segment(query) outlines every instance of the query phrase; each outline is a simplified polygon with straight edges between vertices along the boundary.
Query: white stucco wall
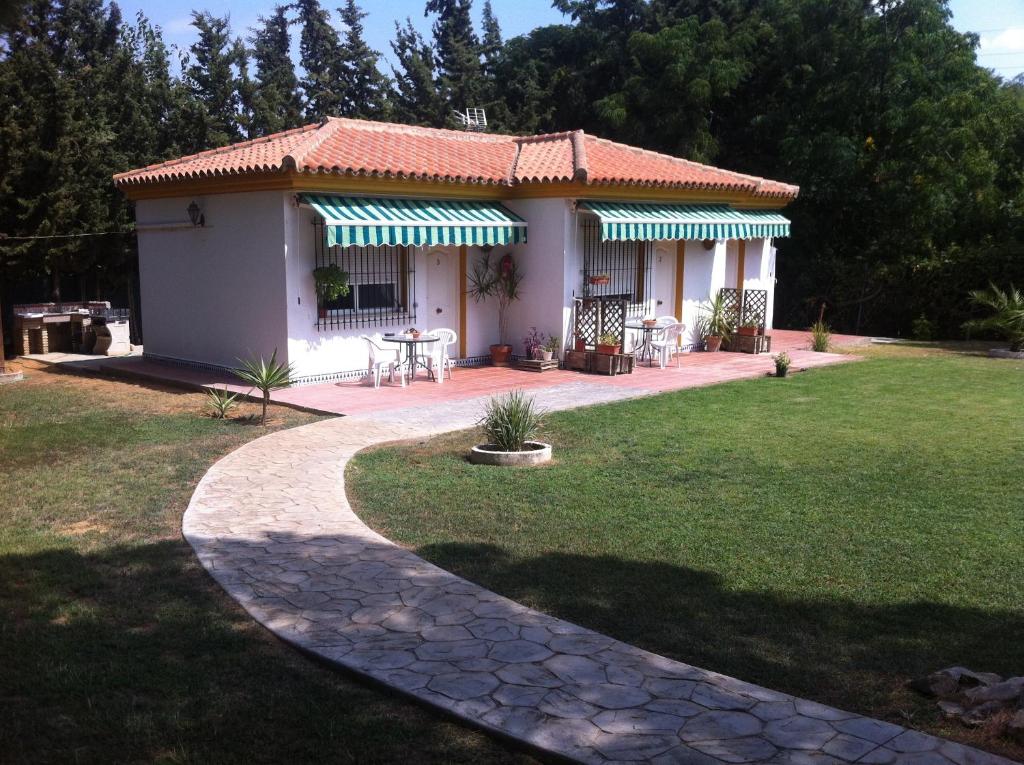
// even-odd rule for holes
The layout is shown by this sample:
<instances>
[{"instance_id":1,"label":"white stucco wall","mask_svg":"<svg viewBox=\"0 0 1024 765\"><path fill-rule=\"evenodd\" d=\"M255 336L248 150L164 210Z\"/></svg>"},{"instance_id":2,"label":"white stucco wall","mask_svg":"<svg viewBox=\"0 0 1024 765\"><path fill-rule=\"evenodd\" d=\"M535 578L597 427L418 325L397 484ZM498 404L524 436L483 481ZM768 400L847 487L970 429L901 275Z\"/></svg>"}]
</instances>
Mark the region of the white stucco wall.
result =
<instances>
[{"instance_id":1,"label":"white stucco wall","mask_svg":"<svg viewBox=\"0 0 1024 765\"><path fill-rule=\"evenodd\" d=\"M328 376L367 368L367 346L359 335L402 331L409 323L426 330L446 325L459 332L458 248L415 248L411 254L415 269L416 319L383 326L320 330L317 326L317 303L312 273L315 263L313 212L286 192L262 192L196 197L208 224L200 229L187 224L187 208L193 197L137 202L144 335L146 353L190 361L236 367L238 358L278 351L279 359L294 363L297 377ZM511 251L523 271L522 299L510 307L509 340L516 354L522 353L522 339L532 325L548 335L558 334L564 347L571 341L573 300L582 285L583 245L570 199L509 200L503 203L529 222L528 243L494 250L494 258ZM682 321L687 325L684 344L696 343L695 329L701 308L720 287L736 285L738 242L718 241L710 252L698 241L685 242ZM673 315L675 242L657 242L654 249L643 315ZM497 304L493 299L478 303L466 297L466 357L487 357L489 345L498 341ZM775 253L771 240L753 240L746 242L743 287L769 290L768 327L773 315ZM443 252L451 264L451 304L439 318L434 305L428 305L427 263ZM467 269L482 255L479 248L468 248Z\"/></svg>"},{"instance_id":2,"label":"white stucco wall","mask_svg":"<svg viewBox=\"0 0 1024 765\"><path fill-rule=\"evenodd\" d=\"M527 244L516 247L514 254L524 274L521 290L523 298L510 307L509 340L516 354L523 354L523 339L533 326L546 335L559 335L564 346L567 334L571 333L570 319L572 302L572 262L576 259L573 237L573 219L568 200L560 198L546 199L511 200L502 203L529 223Z\"/></svg>"},{"instance_id":3,"label":"white stucco wall","mask_svg":"<svg viewBox=\"0 0 1024 765\"><path fill-rule=\"evenodd\" d=\"M269 357L276 347L282 359L287 351L285 285L285 196L280 192L250 193L137 201L136 205L144 342L145 353L188 361L235 367L239 358L260 354ZM200 207L207 225L195 228L189 224L187 209L193 198Z\"/></svg>"}]
</instances>

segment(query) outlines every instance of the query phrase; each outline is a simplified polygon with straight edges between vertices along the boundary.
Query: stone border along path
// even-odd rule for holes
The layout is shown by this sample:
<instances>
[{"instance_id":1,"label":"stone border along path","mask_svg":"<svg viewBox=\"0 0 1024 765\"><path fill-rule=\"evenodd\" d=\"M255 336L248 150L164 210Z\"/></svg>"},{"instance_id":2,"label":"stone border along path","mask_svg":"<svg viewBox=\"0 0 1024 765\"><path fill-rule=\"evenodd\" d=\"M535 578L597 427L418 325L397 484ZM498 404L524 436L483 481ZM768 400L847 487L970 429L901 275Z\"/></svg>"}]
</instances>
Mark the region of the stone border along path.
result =
<instances>
[{"instance_id":1,"label":"stone border along path","mask_svg":"<svg viewBox=\"0 0 1024 765\"><path fill-rule=\"evenodd\" d=\"M482 398L414 410L331 419L263 436L216 462L199 484L183 517L183 533L208 571L253 617L284 640L312 654L391 687L487 731L523 742L538 751L586 763L639 762L705 764L758 762L827 765L858 762L867 765L1009 765L1010 760L888 723L837 710L662 657L528 608L434 566L369 529L353 512L344 493L343 473L348 459L367 446L401 439L420 438L473 425L481 410ZM559 409L644 395L646 391L581 384L530 391L546 409Z\"/></svg>"}]
</instances>

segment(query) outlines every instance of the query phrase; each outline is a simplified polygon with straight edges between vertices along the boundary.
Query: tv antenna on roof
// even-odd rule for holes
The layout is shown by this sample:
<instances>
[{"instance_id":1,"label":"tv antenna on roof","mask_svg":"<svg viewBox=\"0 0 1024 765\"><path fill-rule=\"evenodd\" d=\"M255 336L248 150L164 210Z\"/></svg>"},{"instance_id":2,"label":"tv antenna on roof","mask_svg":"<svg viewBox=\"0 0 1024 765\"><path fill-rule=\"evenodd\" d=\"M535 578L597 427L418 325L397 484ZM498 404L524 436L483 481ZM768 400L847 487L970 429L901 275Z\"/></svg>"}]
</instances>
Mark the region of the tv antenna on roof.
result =
<instances>
[{"instance_id":1,"label":"tv antenna on roof","mask_svg":"<svg viewBox=\"0 0 1024 765\"><path fill-rule=\"evenodd\" d=\"M485 109L478 107L467 107L464 112L453 110L453 113L456 119L462 126L465 130L475 132L482 132L486 130L487 124Z\"/></svg>"}]
</instances>

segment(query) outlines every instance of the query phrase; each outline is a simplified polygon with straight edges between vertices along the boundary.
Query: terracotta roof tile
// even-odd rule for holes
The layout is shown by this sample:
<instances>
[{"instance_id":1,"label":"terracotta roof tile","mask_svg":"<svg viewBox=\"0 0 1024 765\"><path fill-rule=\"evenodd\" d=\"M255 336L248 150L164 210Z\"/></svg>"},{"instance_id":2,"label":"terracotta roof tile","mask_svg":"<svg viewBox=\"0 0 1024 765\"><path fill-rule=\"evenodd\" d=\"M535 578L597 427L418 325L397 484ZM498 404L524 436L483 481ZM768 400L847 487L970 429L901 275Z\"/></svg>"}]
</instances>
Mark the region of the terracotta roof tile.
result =
<instances>
[{"instance_id":1,"label":"terracotta roof tile","mask_svg":"<svg viewBox=\"0 0 1024 765\"><path fill-rule=\"evenodd\" d=\"M736 173L590 136L578 131L526 137L445 130L330 117L325 122L115 175L115 184L125 186L226 175L290 171L358 176L386 177L479 184L511 185L576 181L587 184L730 191L754 196L790 199L799 192L795 186Z\"/></svg>"}]
</instances>

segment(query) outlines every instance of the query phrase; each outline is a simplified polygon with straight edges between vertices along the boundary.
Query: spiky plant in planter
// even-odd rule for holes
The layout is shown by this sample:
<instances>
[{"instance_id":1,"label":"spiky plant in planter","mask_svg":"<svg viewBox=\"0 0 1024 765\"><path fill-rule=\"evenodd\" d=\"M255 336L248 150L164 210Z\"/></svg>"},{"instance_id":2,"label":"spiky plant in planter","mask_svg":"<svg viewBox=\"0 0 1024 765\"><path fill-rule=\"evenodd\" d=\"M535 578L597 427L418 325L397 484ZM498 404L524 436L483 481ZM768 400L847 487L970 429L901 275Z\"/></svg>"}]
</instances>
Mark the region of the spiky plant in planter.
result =
<instances>
[{"instance_id":1,"label":"spiky plant in planter","mask_svg":"<svg viewBox=\"0 0 1024 765\"><path fill-rule=\"evenodd\" d=\"M474 264L473 270L468 276L470 284L467 292L477 303L493 297L498 300L499 343L489 346L493 364L502 366L507 365L512 349L507 340L508 334L508 309L511 303L520 298L520 287L524 277L510 253L500 258L492 258L492 253L488 252Z\"/></svg>"}]
</instances>

